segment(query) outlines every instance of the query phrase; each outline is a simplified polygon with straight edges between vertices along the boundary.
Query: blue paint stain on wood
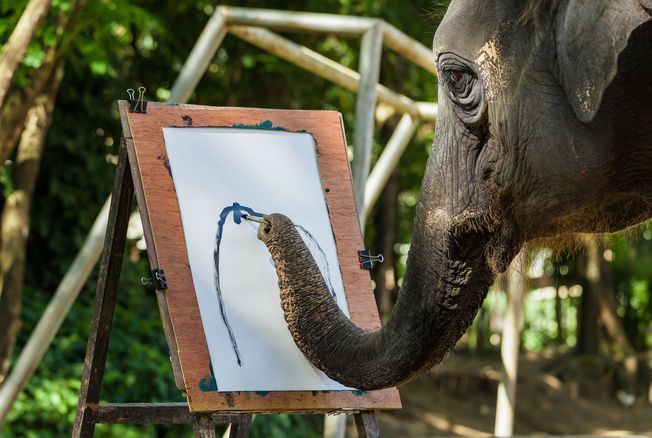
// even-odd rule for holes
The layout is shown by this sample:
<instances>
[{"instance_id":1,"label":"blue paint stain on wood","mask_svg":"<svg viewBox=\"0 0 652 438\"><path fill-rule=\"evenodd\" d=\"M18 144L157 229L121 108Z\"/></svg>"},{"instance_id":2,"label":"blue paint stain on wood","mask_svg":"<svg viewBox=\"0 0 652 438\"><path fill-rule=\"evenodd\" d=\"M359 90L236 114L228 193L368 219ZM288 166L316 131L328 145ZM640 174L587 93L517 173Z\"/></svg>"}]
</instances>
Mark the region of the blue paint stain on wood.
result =
<instances>
[{"instance_id":1,"label":"blue paint stain on wood","mask_svg":"<svg viewBox=\"0 0 652 438\"><path fill-rule=\"evenodd\" d=\"M200 380L199 385L201 392L217 392L218 390L217 384L214 375L212 364L209 363L210 375L204 377Z\"/></svg>"},{"instance_id":2,"label":"blue paint stain on wood","mask_svg":"<svg viewBox=\"0 0 652 438\"><path fill-rule=\"evenodd\" d=\"M305 133L309 133L306 130L292 131L290 129L280 126L275 126L271 120L266 120L256 124L233 124L230 128L239 129L267 130L275 131L290 132Z\"/></svg>"},{"instance_id":3,"label":"blue paint stain on wood","mask_svg":"<svg viewBox=\"0 0 652 438\"><path fill-rule=\"evenodd\" d=\"M364 396L367 392L368 391L360 390L359 390L352 391L353 394L359 397Z\"/></svg>"},{"instance_id":4,"label":"blue paint stain on wood","mask_svg":"<svg viewBox=\"0 0 652 438\"><path fill-rule=\"evenodd\" d=\"M254 392L259 396L262 397L266 397L271 392L267 391L258 391Z\"/></svg>"},{"instance_id":5,"label":"blue paint stain on wood","mask_svg":"<svg viewBox=\"0 0 652 438\"><path fill-rule=\"evenodd\" d=\"M236 124L232 125L232 128L241 129L253 129L266 130L285 131L289 130L283 127L275 126L271 120L266 120L254 125L240 124Z\"/></svg>"},{"instance_id":6,"label":"blue paint stain on wood","mask_svg":"<svg viewBox=\"0 0 652 438\"><path fill-rule=\"evenodd\" d=\"M212 376L204 376L200 381L199 386L201 391L204 392L215 392L218 390L215 378Z\"/></svg>"}]
</instances>

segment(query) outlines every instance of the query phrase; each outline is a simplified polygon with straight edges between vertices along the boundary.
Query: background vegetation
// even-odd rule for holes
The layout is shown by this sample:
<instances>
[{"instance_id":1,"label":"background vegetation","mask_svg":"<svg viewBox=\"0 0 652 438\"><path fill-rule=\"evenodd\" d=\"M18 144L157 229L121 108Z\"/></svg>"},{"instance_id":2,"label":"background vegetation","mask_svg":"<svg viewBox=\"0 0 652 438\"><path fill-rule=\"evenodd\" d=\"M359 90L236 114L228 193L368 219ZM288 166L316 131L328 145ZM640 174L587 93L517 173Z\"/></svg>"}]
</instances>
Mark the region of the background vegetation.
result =
<instances>
[{"instance_id":1,"label":"background vegetation","mask_svg":"<svg viewBox=\"0 0 652 438\"><path fill-rule=\"evenodd\" d=\"M25 342L84 239L96 215L110 191L121 132L115 101L126 97L126 88L147 87L147 99L164 101L186 57L216 4L209 0L56 0L28 48L8 98L0 110L0 148L6 160L0 169L3 205L9 200L17 182L17 137L7 133L23 129L24 119L11 118L34 100L34 95L51 94L56 96L32 199L26 265L18 289L22 303L16 349L7 356L11 359ZM575 257L564 253L555 255L543 246L533 248L523 336L523 348L534 353L583 354L613 362L614 373L624 376L609 391L625 390L645 399L650 384L646 354L652 344L652 302L650 298L652 250L652 226L635 235L619 235L590 244ZM182 400L174 386L155 297L139 280L150 271L137 233L129 240L103 393L103 398L113 402ZM349 138L353 131L355 96L232 37L227 38L190 101L199 104L304 109L334 109L343 113ZM67 436L73 422L94 295L95 273L87 284L34 377L16 403L0 436ZM411 223L426 160L432 139L432 126L423 125L390 182L367 228L367 247L384 254L389 261L374 273L379 307L387 315L400 284L411 235ZM382 17L429 47L438 19L448 2L368 0L244 0L223 4ZM468 336L458 345L458 354L495 356L499 348L504 294L499 280ZM436 101L436 81L430 74L387 51L380 80L388 86L421 101ZM253 436L307 436L320 434L321 418L276 416L256 419ZM300 35L292 38L356 70L359 42L346 39ZM177 436L191 433L187 427L98 427L98 436ZM6 42L28 1L24 0L0 0L0 42ZM374 152L376 157L398 120L391 115L378 133ZM6 292L0 302L0 325L10 319ZM631 377L621 364L633 356L640 365ZM0 340L10 344L9 331ZM0 368L0 383L7 370Z\"/></svg>"}]
</instances>

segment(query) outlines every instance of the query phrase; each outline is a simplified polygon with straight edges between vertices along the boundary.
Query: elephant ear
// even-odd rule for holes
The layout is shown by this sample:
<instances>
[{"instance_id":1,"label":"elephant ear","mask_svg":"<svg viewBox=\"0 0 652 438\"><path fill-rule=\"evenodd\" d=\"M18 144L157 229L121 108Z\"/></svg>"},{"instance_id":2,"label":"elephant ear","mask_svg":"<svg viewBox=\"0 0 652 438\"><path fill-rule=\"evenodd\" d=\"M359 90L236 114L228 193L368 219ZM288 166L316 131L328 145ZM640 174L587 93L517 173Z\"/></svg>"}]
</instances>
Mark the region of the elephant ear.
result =
<instances>
[{"instance_id":1,"label":"elephant ear","mask_svg":"<svg viewBox=\"0 0 652 438\"><path fill-rule=\"evenodd\" d=\"M557 23L557 43L559 74L559 79L579 120L585 123L592 121L597 113L605 91L617 74L619 54L627 47L630 36L635 29L652 18L652 0L566 0L558 10Z\"/></svg>"}]
</instances>

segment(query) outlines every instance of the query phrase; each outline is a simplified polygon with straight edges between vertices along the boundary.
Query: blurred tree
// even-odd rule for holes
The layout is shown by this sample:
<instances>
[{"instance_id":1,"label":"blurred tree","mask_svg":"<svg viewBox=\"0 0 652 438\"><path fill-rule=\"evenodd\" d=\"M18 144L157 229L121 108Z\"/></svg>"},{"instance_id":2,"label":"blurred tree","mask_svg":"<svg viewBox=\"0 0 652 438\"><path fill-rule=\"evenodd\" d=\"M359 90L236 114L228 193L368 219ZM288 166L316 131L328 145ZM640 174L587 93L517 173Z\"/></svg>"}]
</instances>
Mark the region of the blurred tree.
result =
<instances>
[{"instance_id":1,"label":"blurred tree","mask_svg":"<svg viewBox=\"0 0 652 438\"><path fill-rule=\"evenodd\" d=\"M583 254L576 260L580 277L582 283L583 291L578 312L578 331L576 348L578 353L586 355L598 355L600 350L599 347L601 337L600 334L598 296L606 286L603 282L601 255L597 246L589 244L585 254Z\"/></svg>"},{"instance_id":2,"label":"blurred tree","mask_svg":"<svg viewBox=\"0 0 652 438\"><path fill-rule=\"evenodd\" d=\"M51 0L31 0L23 12L20 19L3 49L2 55L0 57L0 85L0 107L4 103L9 87L16 71L22 60L28 45L32 39L39 24L49 9L51 4Z\"/></svg>"},{"instance_id":3,"label":"blurred tree","mask_svg":"<svg viewBox=\"0 0 652 438\"><path fill-rule=\"evenodd\" d=\"M8 370L20 321L20 310L23 281L27 237L29 233L29 214L42 154L43 145L51 123L55 100L63 74L63 60L61 56L62 45L55 42L49 47L42 47L44 61L29 80L29 92L14 91L6 105L0 108L0 119L7 121L4 142L0 144L4 161L9 157L21 131L22 135L19 147L13 184L13 192L7 196L2 214L2 222L0 254L0 383ZM36 30L36 25L49 6L49 2L31 2L27 7L15 29L19 30L26 15L33 14L38 15L25 20L33 25L26 31L30 40ZM68 13L59 12L54 24L55 28L63 31L69 30L82 3L78 0ZM22 57L13 60L18 64L22 58L29 40L23 40L25 46L23 50L11 49L4 55ZM11 79L15 70L12 66L0 66L3 78ZM7 45L13 44L11 37Z\"/></svg>"}]
</instances>

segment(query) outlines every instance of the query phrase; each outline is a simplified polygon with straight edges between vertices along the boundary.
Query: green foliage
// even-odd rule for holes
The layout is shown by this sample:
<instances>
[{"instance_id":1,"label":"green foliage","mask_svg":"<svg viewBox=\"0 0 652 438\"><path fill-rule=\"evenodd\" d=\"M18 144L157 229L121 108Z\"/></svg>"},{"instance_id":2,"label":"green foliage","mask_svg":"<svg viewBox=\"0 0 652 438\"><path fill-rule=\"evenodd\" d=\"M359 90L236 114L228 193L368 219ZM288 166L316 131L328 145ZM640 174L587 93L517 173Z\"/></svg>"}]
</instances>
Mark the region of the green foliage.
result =
<instances>
[{"instance_id":1,"label":"green foliage","mask_svg":"<svg viewBox=\"0 0 652 438\"><path fill-rule=\"evenodd\" d=\"M619 316L623 317L626 333L633 346L639 350L644 351L652 348L652 295L650 286L652 285L652 272L649 267L652 262L652 223L648 223L635 235L621 234L611 237L609 246L613 253L613 274L619 307L618 312Z\"/></svg>"},{"instance_id":2,"label":"green foliage","mask_svg":"<svg viewBox=\"0 0 652 438\"><path fill-rule=\"evenodd\" d=\"M255 420L251 435L254 438L317 438L323 435L321 428L323 421L323 416L290 415L286 414L269 416L257 416Z\"/></svg>"}]
</instances>

